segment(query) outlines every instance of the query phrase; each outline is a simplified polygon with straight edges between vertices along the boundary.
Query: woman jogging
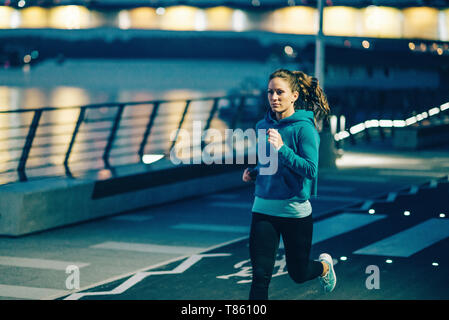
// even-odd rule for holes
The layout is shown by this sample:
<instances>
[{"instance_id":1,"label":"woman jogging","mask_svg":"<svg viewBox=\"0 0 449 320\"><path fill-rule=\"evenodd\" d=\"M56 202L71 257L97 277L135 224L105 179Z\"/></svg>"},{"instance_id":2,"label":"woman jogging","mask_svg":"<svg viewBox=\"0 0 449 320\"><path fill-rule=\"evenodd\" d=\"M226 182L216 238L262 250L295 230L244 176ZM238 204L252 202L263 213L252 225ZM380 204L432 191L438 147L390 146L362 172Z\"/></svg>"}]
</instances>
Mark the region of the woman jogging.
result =
<instances>
[{"instance_id":1,"label":"woman jogging","mask_svg":"<svg viewBox=\"0 0 449 320\"><path fill-rule=\"evenodd\" d=\"M252 210L252 218L249 241L252 270L252 283L249 298L253 300L267 300L269 284L272 276L281 234L284 242L288 274L298 284L318 277L325 292L332 292L336 283L336 277L331 256L325 253L321 254L318 261L309 260L312 241L313 220L311 215L312 209L309 200L311 193L316 191L316 183L318 172L319 138L317 127L329 113L330 109L326 98L316 79L300 71L292 71L281 69L270 75L268 87L268 99L270 107L264 119L257 123L256 129L259 134L261 129L266 131L267 151L270 145L278 158L278 165L276 173L262 174L264 165L259 163L255 169L246 169L243 174L243 182L255 181L255 198Z\"/></svg>"}]
</instances>

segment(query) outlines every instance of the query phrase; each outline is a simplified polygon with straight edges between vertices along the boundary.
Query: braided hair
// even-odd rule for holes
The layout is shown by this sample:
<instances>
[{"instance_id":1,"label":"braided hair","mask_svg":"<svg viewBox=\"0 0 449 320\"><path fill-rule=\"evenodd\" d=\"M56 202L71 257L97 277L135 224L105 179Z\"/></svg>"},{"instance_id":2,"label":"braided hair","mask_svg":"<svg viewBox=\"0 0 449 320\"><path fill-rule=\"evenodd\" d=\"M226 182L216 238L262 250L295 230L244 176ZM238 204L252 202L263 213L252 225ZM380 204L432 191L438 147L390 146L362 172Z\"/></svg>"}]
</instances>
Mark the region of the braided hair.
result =
<instances>
[{"instance_id":1,"label":"braided hair","mask_svg":"<svg viewBox=\"0 0 449 320\"><path fill-rule=\"evenodd\" d=\"M304 110L313 111L314 114L315 126L321 129L323 121L327 121L330 113L330 108L325 94L323 90L320 86L317 78L308 75L301 71L290 71L286 69L278 69L270 75L269 80L276 78L282 78L288 82L292 91L293 92L298 91L299 96L294 105L295 110L304 109Z\"/></svg>"}]
</instances>

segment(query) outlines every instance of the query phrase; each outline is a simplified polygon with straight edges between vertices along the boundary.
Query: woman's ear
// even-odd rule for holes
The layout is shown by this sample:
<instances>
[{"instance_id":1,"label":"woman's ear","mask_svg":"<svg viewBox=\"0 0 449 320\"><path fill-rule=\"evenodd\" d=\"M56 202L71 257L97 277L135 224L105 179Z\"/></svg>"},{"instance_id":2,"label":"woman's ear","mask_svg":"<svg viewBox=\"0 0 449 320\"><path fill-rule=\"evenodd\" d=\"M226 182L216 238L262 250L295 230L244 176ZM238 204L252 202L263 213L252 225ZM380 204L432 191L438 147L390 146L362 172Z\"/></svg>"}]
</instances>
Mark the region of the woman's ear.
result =
<instances>
[{"instance_id":1,"label":"woman's ear","mask_svg":"<svg viewBox=\"0 0 449 320\"><path fill-rule=\"evenodd\" d=\"M299 96L299 92L298 91L294 91L293 94L293 99L292 103L295 103Z\"/></svg>"}]
</instances>

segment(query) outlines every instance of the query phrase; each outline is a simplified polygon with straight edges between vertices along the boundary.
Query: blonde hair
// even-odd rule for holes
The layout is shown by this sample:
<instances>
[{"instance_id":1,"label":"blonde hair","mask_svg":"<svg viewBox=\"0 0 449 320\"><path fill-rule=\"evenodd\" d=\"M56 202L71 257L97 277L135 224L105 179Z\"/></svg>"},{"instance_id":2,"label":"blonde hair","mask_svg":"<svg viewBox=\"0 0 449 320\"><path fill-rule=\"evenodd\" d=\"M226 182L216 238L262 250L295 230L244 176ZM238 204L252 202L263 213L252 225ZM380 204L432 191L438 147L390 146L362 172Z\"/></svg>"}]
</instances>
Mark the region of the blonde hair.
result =
<instances>
[{"instance_id":1,"label":"blonde hair","mask_svg":"<svg viewBox=\"0 0 449 320\"><path fill-rule=\"evenodd\" d=\"M301 71L292 71L285 69L278 69L270 75L269 80L276 78L282 78L288 82L293 93L296 91L299 93L299 97L295 102L295 110L301 109L313 111L314 115L315 124L317 128L321 128L323 119L327 121L330 113L330 108L325 94L323 90L320 86L317 78L308 75Z\"/></svg>"}]
</instances>

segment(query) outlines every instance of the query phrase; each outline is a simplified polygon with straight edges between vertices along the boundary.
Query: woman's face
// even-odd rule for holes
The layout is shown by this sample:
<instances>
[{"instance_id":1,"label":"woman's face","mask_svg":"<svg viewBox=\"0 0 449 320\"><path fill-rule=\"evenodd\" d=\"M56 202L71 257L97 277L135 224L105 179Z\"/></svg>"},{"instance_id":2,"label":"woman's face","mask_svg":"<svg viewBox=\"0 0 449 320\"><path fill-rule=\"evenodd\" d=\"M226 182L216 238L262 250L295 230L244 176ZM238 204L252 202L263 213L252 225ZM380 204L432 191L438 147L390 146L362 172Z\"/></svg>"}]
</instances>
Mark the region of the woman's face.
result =
<instances>
[{"instance_id":1,"label":"woman's face","mask_svg":"<svg viewBox=\"0 0 449 320\"><path fill-rule=\"evenodd\" d=\"M271 79L268 85L268 91L267 89L269 103L271 108L275 113L280 115L284 117L288 116L294 113L294 103L298 98L299 95L297 91L292 92L289 83L285 80L281 78L276 77L276 78Z\"/></svg>"}]
</instances>

